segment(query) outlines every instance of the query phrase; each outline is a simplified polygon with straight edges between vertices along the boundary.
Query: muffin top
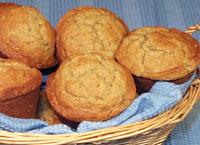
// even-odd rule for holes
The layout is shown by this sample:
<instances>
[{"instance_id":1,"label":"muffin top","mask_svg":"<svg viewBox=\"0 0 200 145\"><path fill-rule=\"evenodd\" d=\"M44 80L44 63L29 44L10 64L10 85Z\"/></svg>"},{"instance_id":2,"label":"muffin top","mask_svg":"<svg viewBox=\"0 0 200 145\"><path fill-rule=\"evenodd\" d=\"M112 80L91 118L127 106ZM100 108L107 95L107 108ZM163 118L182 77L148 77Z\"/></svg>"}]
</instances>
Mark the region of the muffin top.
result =
<instances>
[{"instance_id":1,"label":"muffin top","mask_svg":"<svg viewBox=\"0 0 200 145\"><path fill-rule=\"evenodd\" d=\"M56 28L56 37L57 55L59 60L62 61L67 58L74 54L83 53L96 52L113 58L116 50L121 42L123 37L129 33L129 29L121 19L116 17L116 15L108 10L101 8L95 8L91 6L80 6L82 7L75 8L66 13L59 21Z\"/></svg>"},{"instance_id":2,"label":"muffin top","mask_svg":"<svg viewBox=\"0 0 200 145\"><path fill-rule=\"evenodd\" d=\"M42 76L41 72L34 68L32 68L29 66L21 62L14 60L8 59L4 59L0 58L0 100L2 100L13 97L22 95L31 91L39 87L42 81Z\"/></svg>"},{"instance_id":3,"label":"muffin top","mask_svg":"<svg viewBox=\"0 0 200 145\"><path fill-rule=\"evenodd\" d=\"M155 80L175 80L183 77L195 70L198 66L200 62L200 49L199 44L197 40L193 38L188 34L179 30L173 29L169 29L162 27L142 27L131 32L123 41L119 48L116 52L116 57L119 63L123 65L132 72L131 73L138 77L148 78Z\"/></svg>"},{"instance_id":4,"label":"muffin top","mask_svg":"<svg viewBox=\"0 0 200 145\"><path fill-rule=\"evenodd\" d=\"M4 3L0 3L0 14L3 13L7 12L14 8L18 7L22 7L19 5L14 3L6 2L2 2Z\"/></svg>"},{"instance_id":5,"label":"muffin top","mask_svg":"<svg viewBox=\"0 0 200 145\"><path fill-rule=\"evenodd\" d=\"M56 65L55 48L55 31L45 17L40 13L38 9L30 6L21 6L16 4L10 3L0 3L0 52L7 57L21 61L33 67L40 68L47 68Z\"/></svg>"},{"instance_id":6,"label":"muffin top","mask_svg":"<svg viewBox=\"0 0 200 145\"><path fill-rule=\"evenodd\" d=\"M106 56L94 53L90 53L86 54L81 54L75 55L63 61L56 72L50 75L47 80L46 89L47 93L47 97L52 107L58 113L69 120L78 122L86 120L91 121L102 121L107 120L117 115L130 105L135 97L136 93L135 84L130 72L123 67L112 59Z\"/></svg>"}]
</instances>

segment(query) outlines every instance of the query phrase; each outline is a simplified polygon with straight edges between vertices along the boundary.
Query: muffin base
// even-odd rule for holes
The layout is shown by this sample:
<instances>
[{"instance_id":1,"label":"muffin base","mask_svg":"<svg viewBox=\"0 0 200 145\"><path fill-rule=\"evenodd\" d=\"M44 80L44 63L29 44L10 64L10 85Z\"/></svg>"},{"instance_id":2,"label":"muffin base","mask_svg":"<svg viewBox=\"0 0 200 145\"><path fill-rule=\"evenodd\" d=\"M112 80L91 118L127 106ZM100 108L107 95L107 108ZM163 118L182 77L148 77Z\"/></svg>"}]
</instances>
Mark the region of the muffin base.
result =
<instances>
[{"instance_id":1,"label":"muffin base","mask_svg":"<svg viewBox=\"0 0 200 145\"><path fill-rule=\"evenodd\" d=\"M57 113L56 112L50 105L47 99L46 92L45 88L44 90L43 88L40 93L39 105L38 110L37 118L46 122L50 125L61 124L65 124L75 129L76 129L79 124L78 122L75 122L68 120L65 118L61 116Z\"/></svg>"},{"instance_id":2,"label":"muffin base","mask_svg":"<svg viewBox=\"0 0 200 145\"><path fill-rule=\"evenodd\" d=\"M7 58L9 58L0 52L0 58L5 58L3 59Z\"/></svg>"},{"instance_id":3,"label":"muffin base","mask_svg":"<svg viewBox=\"0 0 200 145\"><path fill-rule=\"evenodd\" d=\"M154 84L155 83L160 80L153 80L141 77L139 77L133 76L135 81L137 93L140 94L147 92L149 92L152 87ZM194 71L190 73L186 76L182 78L175 80L167 81L170 82L177 84L181 84L188 81L192 76L194 72Z\"/></svg>"},{"instance_id":4,"label":"muffin base","mask_svg":"<svg viewBox=\"0 0 200 145\"><path fill-rule=\"evenodd\" d=\"M68 119L63 117L57 113L56 114L57 116L62 123L67 125L74 129L78 129L77 128L80 123L81 122L77 122L69 120ZM54 109L54 111L55 111L55 110Z\"/></svg>"},{"instance_id":5,"label":"muffin base","mask_svg":"<svg viewBox=\"0 0 200 145\"><path fill-rule=\"evenodd\" d=\"M28 119L29 118L36 118L37 111L39 98L40 88L41 87L39 87L34 90L23 95L10 98L9 98L5 100L0 100L0 112L11 117L22 118Z\"/></svg>"}]
</instances>

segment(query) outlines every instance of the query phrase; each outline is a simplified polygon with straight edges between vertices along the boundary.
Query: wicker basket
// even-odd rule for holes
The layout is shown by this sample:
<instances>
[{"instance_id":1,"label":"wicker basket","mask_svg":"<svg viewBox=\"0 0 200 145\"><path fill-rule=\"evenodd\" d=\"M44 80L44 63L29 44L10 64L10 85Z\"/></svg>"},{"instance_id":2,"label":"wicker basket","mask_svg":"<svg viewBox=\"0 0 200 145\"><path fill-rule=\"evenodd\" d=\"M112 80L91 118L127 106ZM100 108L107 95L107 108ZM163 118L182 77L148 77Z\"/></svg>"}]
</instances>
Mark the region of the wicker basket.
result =
<instances>
[{"instance_id":1,"label":"wicker basket","mask_svg":"<svg viewBox=\"0 0 200 145\"><path fill-rule=\"evenodd\" d=\"M192 83L187 93L184 97L176 106L169 110L153 118L139 122L127 125L96 130L85 133L65 134L56 135L40 134L16 133L9 132L5 131L0 131L0 143L9 144L35 144L46 145L66 144L73 145L80 144L84 144L88 145L92 144L125 145L125 144L136 145L143 145L162 144L178 122L182 121L192 109L195 104L198 100L200 96L200 79L197 77ZM200 29L200 25L196 25L190 27L185 31L190 34Z\"/></svg>"}]
</instances>

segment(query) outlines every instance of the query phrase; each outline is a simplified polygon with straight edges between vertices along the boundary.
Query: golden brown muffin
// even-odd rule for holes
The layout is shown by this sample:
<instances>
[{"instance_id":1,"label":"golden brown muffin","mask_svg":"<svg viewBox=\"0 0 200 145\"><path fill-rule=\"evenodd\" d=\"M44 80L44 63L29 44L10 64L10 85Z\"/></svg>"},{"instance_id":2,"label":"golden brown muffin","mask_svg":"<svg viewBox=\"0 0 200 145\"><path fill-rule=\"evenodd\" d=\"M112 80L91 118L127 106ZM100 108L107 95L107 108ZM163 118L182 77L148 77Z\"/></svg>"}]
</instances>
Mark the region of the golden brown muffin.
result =
<instances>
[{"instance_id":1,"label":"golden brown muffin","mask_svg":"<svg viewBox=\"0 0 200 145\"><path fill-rule=\"evenodd\" d=\"M130 70L132 74L138 77L146 78L152 80L161 80L168 81L180 79L185 77L195 70L198 66L200 62L200 49L199 44L197 40L193 38L188 34L179 30L173 29L169 29L162 27L142 27L131 32L123 41L119 48L116 52L116 57L119 63L123 65L129 70Z\"/></svg>"},{"instance_id":2,"label":"golden brown muffin","mask_svg":"<svg viewBox=\"0 0 200 145\"><path fill-rule=\"evenodd\" d=\"M125 36L129 33L129 29L121 19L117 18L115 14L103 8L95 8L91 6L80 6L82 7L75 8L66 13L59 21L56 28L56 37L57 55L60 62L74 54L83 53L96 52L100 54L103 54L112 58L114 58L115 52L122 40L124 36Z\"/></svg>"},{"instance_id":3,"label":"golden brown muffin","mask_svg":"<svg viewBox=\"0 0 200 145\"><path fill-rule=\"evenodd\" d=\"M71 121L80 122L85 120L90 121L102 121L107 120L117 115L121 112L131 104L136 95L135 83L129 71L128 71L112 59L106 56L94 53L90 53L88 54L81 54L75 55L63 61L57 71L48 77L46 86L47 98L52 106L58 114L62 116Z\"/></svg>"},{"instance_id":4,"label":"golden brown muffin","mask_svg":"<svg viewBox=\"0 0 200 145\"><path fill-rule=\"evenodd\" d=\"M18 60L23 62L33 67L39 68L39 69L43 68L47 68L56 65L57 61L55 55L55 31L46 18L40 13L38 9L30 6L21 6L16 4L10 3L0 3L0 50L1 54L5 57Z\"/></svg>"},{"instance_id":5,"label":"golden brown muffin","mask_svg":"<svg viewBox=\"0 0 200 145\"><path fill-rule=\"evenodd\" d=\"M46 122L50 125L61 124L66 124L71 127L73 128L77 128L78 125L79 124L68 120L56 113L50 105L47 99L46 93L44 88L43 90L40 91L39 107L38 108L37 118Z\"/></svg>"},{"instance_id":6,"label":"golden brown muffin","mask_svg":"<svg viewBox=\"0 0 200 145\"><path fill-rule=\"evenodd\" d=\"M34 68L32 68L24 63L9 59L1 59L0 57L0 112L5 114L9 116L21 118L35 118L36 116L38 100L39 97L40 85L42 81L42 76L41 72Z\"/></svg>"}]
</instances>

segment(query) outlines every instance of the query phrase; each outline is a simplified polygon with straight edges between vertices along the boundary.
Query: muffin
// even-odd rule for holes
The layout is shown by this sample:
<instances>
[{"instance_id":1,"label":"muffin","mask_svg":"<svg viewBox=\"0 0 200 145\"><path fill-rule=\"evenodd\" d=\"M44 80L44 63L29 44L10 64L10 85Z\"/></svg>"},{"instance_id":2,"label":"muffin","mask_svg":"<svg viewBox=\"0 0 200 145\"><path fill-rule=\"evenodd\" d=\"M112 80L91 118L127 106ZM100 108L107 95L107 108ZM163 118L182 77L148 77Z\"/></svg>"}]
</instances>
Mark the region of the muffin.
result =
<instances>
[{"instance_id":1,"label":"muffin","mask_svg":"<svg viewBox=\"0 0 200 145\"><path fill-rule=\"evenodd\" d=\"M65 118L61 116L53 110L53 109L50 105L47 99L45 89L44 89L40 91L39 107L38 109L37 118L44 121L48 123L48 125L63 124L65 124L71 127L72 128L77 129L77 128L79 124L80 123L78 123L68 120Z\"/></svg>"},{"instance_id":2,"label":"muffin","mask_svg":"<svg viewBox=\"0 0 200 145\"><path fill-rule=\"evenodd\" d=\"M55 112L51 107L47 100L45 89L42 89L40 92L39 106L38 109L37 118L46 122L50 125L61 124L63 123L59 120L59 119Z\"/></svg>"},{"instance_id":3,"label":"muffin","mask_svg":"<svg viewBox=\"0 0 200 145\"><path fill-rule=\"evenodd\" d=\"M136 86L139 90L143 90L142 93L148 91L152 86L155 81L171 81L177 83L182 83L188 80L192 75L194 71L198 66L200 62L200 49L198 41L190 36L190 35L186 33L176 29L170 29L162 27L143 27L137 29L133 31L124 39L119 48L116 52L116 57L119 63L126 67L131 73L135 76Z\"/></svg>"},{"instance_id":4,"label":"muffin","mask_svg":"<svg viewBox=\"0 0 200 145\"><path fill-rule=\"evenodd\" d=\"M0 3L0 58L6 58L15 59L23 62L31 66L39 69L51 67L56 65L57 61L55 55L55 31L51 25L45 17L41 14L39 10L33 7L29 6L21 6L16 4L10 3Z\"/></svg>"},{"instance_id":5,"label":"muffin","mask_svg":"<svg viewBox=\"0 0 200 145\"><path fill-rule=\"evenodd\" d=\"M6 115L19 118L35 118L36 116L38 102L40 87L40 85L42 81L42 76L41 72L36 69L29 66L21 62L15 60L9 59L4 59L0 58L0 112Z\"/></svg>"},{"instance_id":6,"label":"muffin","mask_svg":"<svg viewBox=\"0 0 200 145\"><path fill-rule=\"evenodd\" d=\"M66 13L59 21L56 28L56 36L57 56L60 62L69 57L75 54L82 53L87 53L94 52L105 55L112 58L116 58L114 56L116 50L120 44L122 40L129 32L129 30L125 23L113 13L103 8L95 8L91 6L80 6L82 7L75 8Z\"/></svg>"},{"instance_id":7,"label":"muffin","mask_svg":"<svg viewBox=\"0 0 200 145\"><path fill-rule=\"evenodd\" d=\"M80 54L74 55L62 62L57 71L53 73L48 77L46 87L47 98L50 104L55 111L61 116L68 120L76 122L87 121L104 121L116 116L130 105L134 99L136 95L136 90L134 81L129 71L127 70L111 58L100 54L94 53L89 53L87 54Z\"/></svg>"}]
</instances>

